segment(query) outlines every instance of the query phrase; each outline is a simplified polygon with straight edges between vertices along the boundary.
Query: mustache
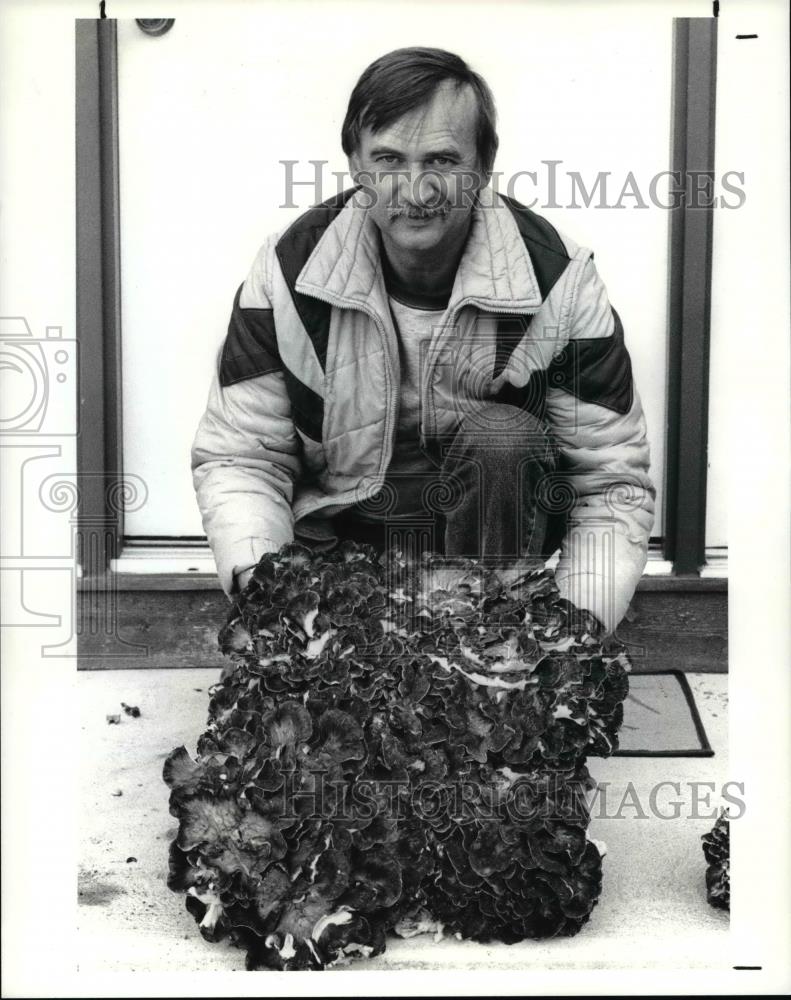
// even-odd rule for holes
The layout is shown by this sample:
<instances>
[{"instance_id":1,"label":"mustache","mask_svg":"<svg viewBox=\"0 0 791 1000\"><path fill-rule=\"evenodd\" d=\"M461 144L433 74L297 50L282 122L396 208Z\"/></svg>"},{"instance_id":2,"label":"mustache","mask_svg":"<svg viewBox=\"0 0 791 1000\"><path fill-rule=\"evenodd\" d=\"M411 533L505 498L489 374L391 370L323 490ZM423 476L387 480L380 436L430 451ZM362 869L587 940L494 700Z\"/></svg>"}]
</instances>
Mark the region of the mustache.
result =
<instances>
[{"instance_id":1,"label":"mustache","mask_svg":"<svg viewBox=\"0 0 791 1000\"><path fill-rule=\"evenodd\" d=\"M429 208L423 208L415 206L407 207L395 207L388 209L388 215L389 219L394 219L402 216L411 219L425 219L437 217L446 217L450 210L450 206L447 201L441 205Z\"/></svg>"}]
</instances>

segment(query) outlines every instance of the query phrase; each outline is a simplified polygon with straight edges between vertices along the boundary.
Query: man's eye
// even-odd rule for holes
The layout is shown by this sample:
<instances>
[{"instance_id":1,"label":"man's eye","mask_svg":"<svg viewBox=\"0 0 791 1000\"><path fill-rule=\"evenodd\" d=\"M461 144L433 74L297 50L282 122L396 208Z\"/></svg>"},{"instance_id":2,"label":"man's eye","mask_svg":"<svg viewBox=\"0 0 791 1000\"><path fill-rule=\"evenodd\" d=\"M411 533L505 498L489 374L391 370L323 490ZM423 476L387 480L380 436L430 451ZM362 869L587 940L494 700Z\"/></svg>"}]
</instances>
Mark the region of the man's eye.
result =
<instances>
[{"instance_id":1,"label":"man's eye","mask_svg":"<svg viewBox=\"0 0 791 1000\"><path fill-rule=\"evenodd\" d=\"M396 162L398 158L392 154L383 154L378 157L376 161L390 164Z\"/></svg>"},{"instance_id":2,"label":"man's eye","mask_svg":"<svg viewBox=\"0 0 791 1000\"><path fill-rule=\"evenodd\" d=\"M450 158L442 156L437 156L432 158L432 161L440 166L444 166L449 165L453 162Z\"/></svg>"}]
</instances>

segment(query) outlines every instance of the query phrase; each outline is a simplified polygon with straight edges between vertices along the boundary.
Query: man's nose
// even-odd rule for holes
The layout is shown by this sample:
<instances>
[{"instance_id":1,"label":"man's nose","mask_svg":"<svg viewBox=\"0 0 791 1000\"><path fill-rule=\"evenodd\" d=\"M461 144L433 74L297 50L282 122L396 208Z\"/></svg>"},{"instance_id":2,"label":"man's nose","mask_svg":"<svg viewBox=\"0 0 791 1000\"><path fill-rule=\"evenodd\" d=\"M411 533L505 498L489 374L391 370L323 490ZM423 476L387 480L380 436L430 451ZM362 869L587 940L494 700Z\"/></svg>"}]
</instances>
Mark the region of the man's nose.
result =
<instances>
[{"instance_id":1,"label":"man's nose","mask_svg":"<svg viewBox=\"0 0 791 1000\"><path fill-rule=\"evenodd\" d=\"M401 203L410 205L417 208L433 208L442 200L442 193L440 179L436 173L427 170L419 165L415 165L410 169L406 170L400 175L399 194Z\"/></svg>"}]
</instances>

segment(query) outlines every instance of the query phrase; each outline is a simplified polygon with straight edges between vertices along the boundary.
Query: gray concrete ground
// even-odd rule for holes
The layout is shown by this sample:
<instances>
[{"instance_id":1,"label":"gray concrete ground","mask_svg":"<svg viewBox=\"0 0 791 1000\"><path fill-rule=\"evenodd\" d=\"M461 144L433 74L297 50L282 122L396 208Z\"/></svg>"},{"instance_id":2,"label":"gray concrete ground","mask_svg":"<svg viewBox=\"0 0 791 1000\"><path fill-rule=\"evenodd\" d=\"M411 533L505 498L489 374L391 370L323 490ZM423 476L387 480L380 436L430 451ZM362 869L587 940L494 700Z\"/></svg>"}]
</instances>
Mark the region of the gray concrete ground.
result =
<instances>
[{"instance_id":1,"label":"gray concrete ground","mask_svg":"<svg viewBox=\"0 0 791 1000\"><path fill-rule=\"evenodd\" d=\"M617 758L589 761L591 773L606 786L606 798L599 797L590 835L607 843L603 893L589 923L573 938L505 945L485 945L448 939L436 943L430 935L390 941L385 955L355 965L369 969L688 969L728 968L728 915L706 904L701 834L711 827L721 785L727 781L727 675L688 675L715 754L714 758ZM219 675L214 669L94 671L79 674L81 717L81 859L79 877L79 966L80 972L244 970L244 953L225 943L213 945L204 942L181 897L166 888L167 850L177 825L168 812L168 791L160 776L166 754L182 743L193 753L196 739L204 727L209 688ZM137 719L123 713L121 702L141 708ZM717 791L701 785L695 810L696 782L715 783ZM106 715L121 713L120 725L108 725ZM673 814L672 801L681 802L679 818L661 818Z\"/></svg>"}]
</instances>

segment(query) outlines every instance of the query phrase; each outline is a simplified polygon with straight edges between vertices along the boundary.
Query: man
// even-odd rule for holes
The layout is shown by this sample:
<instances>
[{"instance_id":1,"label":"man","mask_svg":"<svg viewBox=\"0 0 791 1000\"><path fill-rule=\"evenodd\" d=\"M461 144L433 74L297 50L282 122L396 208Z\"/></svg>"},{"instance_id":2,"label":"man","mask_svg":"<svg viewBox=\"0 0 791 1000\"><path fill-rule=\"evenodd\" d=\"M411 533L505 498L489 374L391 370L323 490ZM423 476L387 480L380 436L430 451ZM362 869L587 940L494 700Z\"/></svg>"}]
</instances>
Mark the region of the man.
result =
<instances>
[{"instance_id":1,"label":"man","mask_svg":"<svg viewBox=\"0 0 791 1000\"><path fill-rule=\"evenodd\" d=\"M229 597L244 586L260 556L295 538L317 548L329 548L343 537L385 545L404 535L423 536L421 547L513 568L562 548L555 575L562 595L593 612L610 632L619 624L645 565L654 511L645 423L619 321L593 263L593 254L559 233L543 219L489 187L497 145L494 103L487 84L457 56L438 49L410 48L389 53L367 67L351 96L341 138L356 187L313 209L264 243L235 299L228 333L192 451L193 482L222 585Z\"/></svg>"}]
</instances>

